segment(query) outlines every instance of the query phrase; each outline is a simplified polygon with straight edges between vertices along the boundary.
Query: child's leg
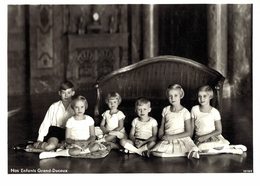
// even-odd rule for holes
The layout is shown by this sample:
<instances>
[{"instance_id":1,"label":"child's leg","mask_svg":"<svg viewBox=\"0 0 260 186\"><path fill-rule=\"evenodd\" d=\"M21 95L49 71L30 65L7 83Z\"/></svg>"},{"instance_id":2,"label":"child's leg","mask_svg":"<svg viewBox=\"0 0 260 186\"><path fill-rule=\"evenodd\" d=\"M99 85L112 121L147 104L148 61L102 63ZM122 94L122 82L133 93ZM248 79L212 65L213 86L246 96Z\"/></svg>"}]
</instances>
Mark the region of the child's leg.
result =
<instances>
[{"instance_id":1,"label":"child's leg","mask_svg":"<svg viewBox=\"0 0 260 186\"><path fill-rule=\"evenodd\" d=\"M112 131L108 133L113 136L113 135L120 139L126 138L125 137L124 133L123 133L119 131Z\"/></svg>"},{"instance_id":2,"label":"child's leg","mask_svg":"<svg viewBox=\"0 0 260 186\"><path fill-rule=\"evenodd\" d=\"M149 150L151 150L156 144L156 142L154 141L149 141L147 144L148 151Z\"/></svg>"},{"instance_id":3,"label":"child's leg","mask_svg":"<svg viewBox=\"0 0 260 186\"><path fill-rule=\"evenodd\" d=\"M75 156L76 156L82 153L82 149L78 148L70 148L68 152L70 154L68 155Z\"/></svg>"},{"instance_id":4,"label":"child's leg","mask_svg":"<svg viewBox=\"0 0 260 186\"><path fill-rule=\"evenodd\" d=\"M188 152L187 158L189 159L193 158L198 159L200 158L199 153L199 152L195 150L192 150Z\"/></svg>"},{"instance_id":5,"label":"child's leg","mask_svg":"<svg viewBox=\"0 0 260 186\"><path fill-rule=\"evenodd\" d=\"M47 142L38 142L34 143L33 147L39 149L46 150L44 151L49 151L53 150L57 147L58 143L58 139L56 137L52 137L50 138L49 138Z\"/></svg>"},{"instance_id":6,"label":"child's leg","mask_svg":"<svg viewBox=\"0 0 260 186\"><path fill-rule=\"evenodd\" d=\"M99 150L100 148L99 144L95 143L96 142L91 142L87 144L86 145L83 141L83 143L76 145L74 143L74 147L69 149L69 154L73 156L76 156L81 154L85 154Z\"/></svg>"},{"instance_id":7,"label":"child's leg","mask_svg":"<svg viewBox=\"0 0 260 186\"><path fill-rule=\"evenodd\" d=\"M150 153L153 154L151 155L158 157L184 157L187 156L183 153L182 155L181 153L179 154L175 153L177 154L174 153L170 154L169 153L159 152L154 151Z\"/></svg>"},{"instance_id":8,"label":"child's leg","mask_svg":"<svg viewBox=\"0 0 260 186\"><path fill-rule=\"evenodd\" d=\"M198 148L190 137L185 138L183 139L185 143L185 146L188 151L187 154L187 158L189 159L193 158L198 159L200 158L199 153L199 148Z\"/></svg>"},{"instance_id":9,"label":"child's leg","mask_svg":"<svg viewBox=\"0 0 260 186\"><path fill-rule=\"evenodd\" d=\"M107 143L110 147L112 149L119 149L121 147L119 145L113 142L107 142Z\"/></svg>"},{"instance_id":10,"label":"child's leg","mask_svg":"<svg viewBox=\"0 0 260 186\"><path fill-rule=\"evenodd\" d=\"M100 148L100 146L96 143L90 143L89 148L88 148L90 152L94 152L99 150Z\"/></svg>"},{"instance_id":11,"label":"child's leg","mask_svg":"<svg viewBox=\"0 0 260 186\"><path fill-rule=\"evenodd\" d=\"M97 137L97 139L99 139L103 138L103 134L104 136L103 132L100 127L95 127L95 134Z\"/></svg>"},{"instance_id":12,"label":"child's leg","mask_svg":"<svg viewBox=\"0 0 260 186\"><path fill-rule=\"evenodd\" d=\"M110 145L111 149L119 149L120 147L116 142L116 138L117 140L116 136L112 135L106 135L105 137L105 141L108 142L106 143Z\"/></svg>"},{"instance_id":13,"label":"child's leg","mask_svg":"<svg viewBox=\"0 0 260 186\"><path fill-rule=\"evenodd\" d=\"M46 144L45 144L43 149L47 151L49 151L54 150L57 146L59 141L56 137L52 137L50 138L49 138Z\"/></svg>"},{"instance_id":14,"label":"child's leg","mask_svg":"<svg viewBox=\"0 0 260 186\"><path fill-rule=\"evenodd\" d=\"M125 139L121 139L120 142L120 143L124 148L128 150L136 153L140 155L142 155L142 151L138 149L134 146L132 141L130 140Z\"/></svg>"},{"instance_id":15,"label":"child's leg","mask_svg":"<svg viewBox=\"0 0 260 186\"><path fill-rule=\"evenodd\" d=\"M40 159L53 158L59 156L63 156L67 157L71 155L70 154L69 149L65 149L67 150L62 150L55 152L44 152L40 153L39 157Z\"/></svg>"},{"instance_id":16,"label":"child's leg","mask_svg":"<svg viewBox=\"0 0 260 186\"><path fill-rule=\"evenodd\" d=\"M106 142L114 142L116 140L116 136L112 135L106 135L105 138Z\"/></svg>"},{"instance_id":17,"label":"child's leg","mask_svg":"<svg viewBox=\"0 0 260 186\"><path fill-rule=\"evenodd\" d=\"M151 151L151 150L156 144L156 142L154 141L150 141L148 142L139 148L142 152L142 156L145 156L150 157Z\"/></svg>"},{"instance_id":18,"label":"child's leg","mask_svg":"<svg viewBox=\"0 0 260 186\"><path fill-rule=\"evenodd\" d=\"M241 149L232 148L224 147L226 148L218 149L213 149L215 148L211 149L205 150L199 153L201 155L212 155L224 153L239 154L243 154L243 150Z\"/></svg>"},{"instance_id":19,"label":"child's leg","mask_svg":"<svg viewBox=\"0 0 260 186\"><path fill-rule=\"evenodd\" d=\"M245 152L246 150L247 152L247 147L241 144L237 145L229 145L229 148L238 149L240 149Z\"/></svg>"}]
</instances>

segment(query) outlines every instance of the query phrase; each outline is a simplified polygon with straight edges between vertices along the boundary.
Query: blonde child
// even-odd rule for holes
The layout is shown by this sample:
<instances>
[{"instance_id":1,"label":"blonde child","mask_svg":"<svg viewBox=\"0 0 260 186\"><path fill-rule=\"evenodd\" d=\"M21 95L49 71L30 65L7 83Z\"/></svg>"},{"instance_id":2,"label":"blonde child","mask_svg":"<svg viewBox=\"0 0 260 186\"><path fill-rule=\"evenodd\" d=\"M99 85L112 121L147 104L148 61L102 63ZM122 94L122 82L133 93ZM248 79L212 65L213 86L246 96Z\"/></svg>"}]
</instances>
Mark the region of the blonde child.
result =
<instances>
[{"instance_id":1,"label":"blonde child","mask_svg":"<svg viewBox=\"0 0 260 186\"><path fill-rule=\"evenodd\" d=\"M107 95L105 101L109 108L109 110L106 110L102 115L102 120L100 126L101 132L103 135L103 139L102 137L100 141L104 141L108 142L111 146L111 148L119 148L119 146L115 143L118 139L122 139L127 137L125 132L124 123L125 116L123 112L119 110L118 109L118 105L119 106L122 100L120 95L116 92L112 92ZM98 128L95 129L98 130Z\"/></svg>"},{"instance_id":2,"label":"blonde child","mask_svg":"<svg viewBox=\"0 0 260 186\"><path fill-rule=\"evenodd\" d=\"M185 156L189 157L199 158L198 149L194 143L191 138L192 132L191 122L190 117L190 113L187 109L182 106L180 102L184 95L184 91L180 85L176 84L169 86L166 92L170 105L164 108L162 112L162 118L161 125L159 131L158 136L160 140L155 146L152 150L152 154L155 156L164 157L176 157Z\"/></svg>"},{"instance_id":3,"label":"blonde child","mask_svg":"<svg viewBox=\"0 0 260 186\"><path fill-rule=\"evenodd\" d=\"M135 110L138 116L132 122L132 128L131 128L129 136L130 140L128 139L122 139L120 142L121 145L130 152L132 152L136 153L140 155L145 155L145 152L151 149L156 143L155 144L158 129L157 128L158 125L156 120L148 115L151 111L151 102L145 98L141 98L136 101L135 106Z\"/></svg>"},{"instance_id":4,"label":"blonde child","mask_svg":"<svg viewBox=\"0 0 260 186\"><path fill-rule=\"evenodd\" d=\"M71 107L71 101L72 97L75 93L73 84L69 81L64 81L66 82L61 83L59 92L58 93L61 98L62 99L52 104L49 108L39 129L37 141L33 145L34 148L41 149L44 151L50 151L56 148L59 142L65 140L65 125L67 121L74 113L73 109Z\"/></svg>"},{"instance_id":5,"label":"blonde child","mask_svg":"<svg viewBox=\"0 0 260 186\"><path fill-rule=\"evenodd\" d=\"M84 114L86 109L87 109L88 105L86 98L82 96L78 96L72 101L71 105L75 113L75 115L68 119L67 123L66 124L66 148L65 150L61 150L54 152L43 152L39 155L40 159L51 158L58 156L76 156L82 154L88 153L99 150L99 146L95 141L94 121L92 117L89 116Z\"/></svg>"},{"instance_id":6,"label":"blonde child","mask_svg":"<svg viewBox=\"0 0 260 186\"><path fill-rule=\"evenodd\" d=\"M201 154L214 154L225 153L242 154L247 148L243 145L230 145L229 141L225 139L222 135L222 128L221 117L219 111L215 108L210 105L210 101L213 97L213 91L210 86L206 85L199 88L198 93L198 99L199 105L192 107L191 114L192 120L192 124L195 129L195 143L198 147Z\"/></svg>"}]
</instances>

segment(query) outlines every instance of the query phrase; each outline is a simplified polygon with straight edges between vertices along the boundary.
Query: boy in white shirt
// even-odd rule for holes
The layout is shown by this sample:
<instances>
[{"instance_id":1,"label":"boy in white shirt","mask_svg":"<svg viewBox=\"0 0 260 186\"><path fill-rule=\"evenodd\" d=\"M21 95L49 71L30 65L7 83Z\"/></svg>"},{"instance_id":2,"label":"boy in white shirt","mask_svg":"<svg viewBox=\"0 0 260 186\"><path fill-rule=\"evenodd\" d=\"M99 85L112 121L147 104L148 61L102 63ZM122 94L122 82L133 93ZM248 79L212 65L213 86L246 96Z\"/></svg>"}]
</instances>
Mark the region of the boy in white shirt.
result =
<instances>
[{"instance_id":1,"label":"boy in white shirt","mask_svg":"<svg viewBox=\"0 0 260 186\"><path fill-rule=\"evenodd\" d=\"M141 98L136 101L135 108L136 112L138 116L132 122L132 127L129 135L130 139L130 140L126 139L122 139L121 138L120 143L125 149L138 154L144 156L148 155L147 151L151 149L156 143L155 144L158 128L157 129L158 124L157 121L153 118L148 115L151 111L151 102L145 98Z\"/></svg>"},{"instance_id":2,"label":"boy in white shirt","mask_svg":"<svg viewBox=\"0 0 260 186\"><path fill-rule=\"evenodd\" d=\"M72 97L75 93L74 86L70 81L66 81L62 83L61 83L59 92L58 93L62 99L52 104L49 108L39 129L37 141L33 145L34 148L41 149L45 151L50 151L56 148L59 142L65 140L65 126L67 121L70 117L74 115L74 111L71 107L71 103Z\"/></svg>"},{"instance_id":3,"label":"boy in white shirt","mask_svg":"<svg viewBox=\"0 0 260 186\"><path fill-rule=\"evenodd\" d=\"M98 145L95 141L95 135L94 122L93 118L88 115L85 114L85 111L88 107L88 103L85 97L79 95L72 101L71 105L75 113L75 115L68 119L67 123L66 124L66 140L65 149L60 149L55 152L44 152L40 153L39 158L42 159L49 158L53 158L59 156L66 156L64 157L73 156L77 156L82 154L86 154L100 149L100 145Z\"/></svg>"}]
</instances>

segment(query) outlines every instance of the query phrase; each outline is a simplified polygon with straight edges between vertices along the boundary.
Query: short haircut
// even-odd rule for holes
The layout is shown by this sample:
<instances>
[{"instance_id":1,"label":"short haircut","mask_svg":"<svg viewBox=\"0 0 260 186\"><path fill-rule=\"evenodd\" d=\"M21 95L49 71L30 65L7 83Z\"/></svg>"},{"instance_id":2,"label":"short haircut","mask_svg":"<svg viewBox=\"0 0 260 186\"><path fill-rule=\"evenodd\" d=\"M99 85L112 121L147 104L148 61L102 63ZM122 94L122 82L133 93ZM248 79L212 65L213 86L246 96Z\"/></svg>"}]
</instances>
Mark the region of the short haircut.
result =
<instances>
[{"instance_id":1,"label":"short haircut","mask_svg":"<svg viewBox=\"0 0 260 186\"><path fill-rule=\"evenodd\" d=\"M150 108L151 106L151 104L150 100L149 100L145 98L138 98L135 103L135 108L137 108L137 107L145 104L149 106Z\"/></svg>"},{"instance_id":2,"label":"short haircut","mask_svg":"<svg viewBox=\"0 0 260 186\"><path fill-rule=\"evenodd\" d=\"M87 110L88 106L88 104L87 100L84 96L80 95L79 95L75 97L74 97L71 103L71 105L72 109L75 105L77 101L81 101L84 102L85 106L85 110Z\"/></svg>"},{"instance_id":3,"label":"short haircut","mask_svg":"<svg viewBox=\"0 0 260 186\"><path fill-rule=\"evenodd\" d=\"M61 83L60 86L60 90L61 90L71 89L69 88L74 89L74 86L72 82L68 81L65 81Z\"/></svg>"},{"instance_id":4,"label":"short haircut","mask_svg":"<svg viewBox=\"0 0 260 186\"><path fill-rule=\"evenodd\" d=\"M109 101L109 99L117 99L118 100L118 104L120 104L122 100L122 99L119 93L115 92L112 92L108 93L108 94L105 100L105 101L108 105Z\"/></svg>"},{"instance_id":5,"label":"short haircut","mask_svg":"<svg viewBox=\"0 0 260 186\"><path fill-rule=\"evenodd\" d=\"M174 90L178 90L180 93L180 98L183 98L184 96L184 91L182 87L180 86L182 85L176 84L172 84L174 85L169 85L166 91L166 96L169 97L169 91Z\"/></svg>"},{"instance_id":6,"label":"short haircut","mask_svg":"<svg viewBox=\"0 0 260 186\"><path fill-rule=\"evenodd\" d=\"M208 94L210 97L211 100L214 96L214 93L212 88L208 85L206 85L201 87L200 87L198 91L199 92L203 92L201 91L208 93Z\"/></svg>"}]
</instances>

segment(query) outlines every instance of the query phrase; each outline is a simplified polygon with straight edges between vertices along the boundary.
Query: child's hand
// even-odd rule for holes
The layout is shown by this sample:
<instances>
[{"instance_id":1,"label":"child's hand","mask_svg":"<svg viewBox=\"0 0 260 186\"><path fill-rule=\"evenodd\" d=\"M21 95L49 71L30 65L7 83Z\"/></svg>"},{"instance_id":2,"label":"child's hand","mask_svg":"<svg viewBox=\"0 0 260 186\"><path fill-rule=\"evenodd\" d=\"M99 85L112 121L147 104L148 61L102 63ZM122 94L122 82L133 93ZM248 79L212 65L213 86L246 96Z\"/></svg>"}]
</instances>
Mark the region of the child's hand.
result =
<instances>
[{"instance_id":1,"label":"child's hand","mask_svg":"<svg viewBox=\"0 0 260 186\"><path fill-rule=\"evenodd\" d=\"M39 147L42 142L40 141L38 141L34 143L33 146L35 148L39 148Z\"/></svg>"},{"instance_id":2,"label":"child's hand","mask_svg":"<svg viewBox=\"0 0 260 186\"><path fill-rule=\"evenodd\" d=\"M68 144L72 144L76 141L71 139L71 138L66 138L66 141L64 141Z\"/></svg>"},{"instance_id":3,"label":"child's hand","mask_svg":"<svg viewBox=\"0 0 260 186\"><path fill-rule=\"evenodd\" d=\"M169 135L164 135L163 137L162 135L162 140L168 141L172 140L172 137Z\"/></svg>"},{"instance_id":4,"label":"child's hand","mask_svg":"<svg viewBox=\"0 0 260 186\"><path fill-rule=\"evenodd\" d=\"M205 136L199 136L200 137L197 137L196 141L198 142L196 143L200 143L204 142L209 138Z\"/></svg>"},{"instance_id":5,"label":"child's hand","mask_svg":"<svg viewBox=\"0 0 260 186\"><path fill-rule=\"evenodd\" d=\"M137 148L141 147L143 143L142 142L141 140L136 139L135 141L135 145Z\"/></svg>"},{"instance_id":6,"label":"child's hand","mask_svg":"<svg viewBox=\"0 0 260 186\"><path fill-rule=\"evenodd\" d=\"M103 131L103 134L108 134L110 131L106 129Z\"/></svg>"},{"instance_id":7,"label":"child's hand","mask_svg":"<svg viewBox=\"0 0 260 186\"><path fill-rule=\"evenodd\" d=\"M158 134L158 136L161 140L164 135L164 131L162 131L160 130Z\"/></svg>"}]
</instances>

